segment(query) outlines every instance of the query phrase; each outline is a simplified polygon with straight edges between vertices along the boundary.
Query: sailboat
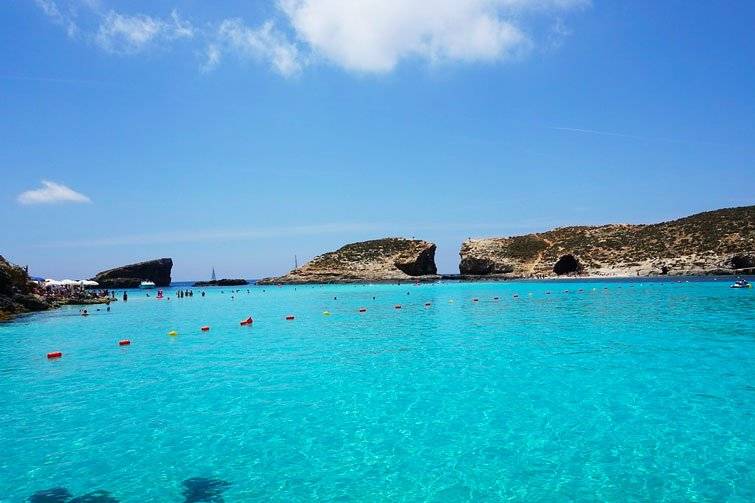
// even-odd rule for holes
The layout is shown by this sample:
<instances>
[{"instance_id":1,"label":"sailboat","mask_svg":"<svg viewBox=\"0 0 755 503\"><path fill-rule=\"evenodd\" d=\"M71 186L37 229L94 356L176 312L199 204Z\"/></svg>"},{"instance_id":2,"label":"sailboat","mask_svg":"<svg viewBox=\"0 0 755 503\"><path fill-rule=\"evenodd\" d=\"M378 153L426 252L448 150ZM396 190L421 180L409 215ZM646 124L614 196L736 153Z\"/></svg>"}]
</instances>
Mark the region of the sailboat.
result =
<instances>
[{"instance_id":1,"label":"sailboat","mask_svg":"<svg viewBox=\"0 0 755 503\"><path fill-rule=\"evenodd\" d=\"M216 281L216 275L215 270L213 265L212 270L211 281Z\"/></svg>"}]
</instances>

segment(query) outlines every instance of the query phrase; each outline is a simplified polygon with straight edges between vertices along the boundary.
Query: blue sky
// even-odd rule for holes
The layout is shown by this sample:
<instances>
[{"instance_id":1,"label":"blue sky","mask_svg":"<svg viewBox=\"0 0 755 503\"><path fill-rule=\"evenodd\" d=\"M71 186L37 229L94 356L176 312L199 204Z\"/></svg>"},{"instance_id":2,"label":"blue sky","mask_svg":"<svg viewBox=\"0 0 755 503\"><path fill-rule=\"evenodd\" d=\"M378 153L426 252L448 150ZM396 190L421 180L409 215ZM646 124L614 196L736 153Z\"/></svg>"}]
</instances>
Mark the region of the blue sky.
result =
<instances>
[{"instance_id":1,"label":"blue sky","mask_svg":"<svg viewBox=\"0 0 755 503\"><path fill-rule=\"evenodd\" d=\"M394 235L423 238L438 243L437 262L442 272L457 272L459 242L467 237L517 234L573 224L653 222L720 207L753 204L755 181L755 43L752 38L753 2L629 2L592 0L346 1L339 0L215 1L20 0L0 3L0 215L3 221L0 253L43 277L87 277L104 268L165 255L174 258L174 280L204 278L213 264L221 276L259 277L288 271L296 253L300 261L352 241Z\"/></svg>"}]
</instances>

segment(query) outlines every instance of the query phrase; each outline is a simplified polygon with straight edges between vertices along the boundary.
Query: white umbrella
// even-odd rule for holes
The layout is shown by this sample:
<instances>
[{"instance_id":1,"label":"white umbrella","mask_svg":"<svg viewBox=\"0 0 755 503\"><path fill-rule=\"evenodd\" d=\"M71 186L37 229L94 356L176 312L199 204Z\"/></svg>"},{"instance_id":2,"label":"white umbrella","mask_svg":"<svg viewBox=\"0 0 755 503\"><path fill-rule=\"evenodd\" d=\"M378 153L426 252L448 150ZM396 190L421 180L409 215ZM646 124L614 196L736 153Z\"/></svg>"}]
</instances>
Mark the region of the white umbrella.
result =
<instances>
[{"instance_id":1,"label":"white umbrella","mask_svg":"<svg viewBox=\"0 0 755 503\"><path fill-rule=\"evenodd\" d=\"M79 283L83 286L99 286L99 283L95 281L89 280L81 280Z\"/></svg>"},{"instance_id":2,"label":"white umbrella","mask_svg":"<svg viewBox=\"0 0 755 503\"><path fill-rule=\"evenodd\" d=\"M45 279L45 283L44 281L45 286L49 285L50 286L58 286L62 284L60 281L53 279Z\"/></svg>"},{"instance_id":3,"label":"white umbrella","mask_svg":"<svg viewBox=\"0 0 755 503\"><path fill-rule=\"evenodd\" d=\"M65 279L61 281L60 280L60 284L65 286L66 285L79 285L79 283L80 282L69 279Z\"/></svg>"}]
</instances>

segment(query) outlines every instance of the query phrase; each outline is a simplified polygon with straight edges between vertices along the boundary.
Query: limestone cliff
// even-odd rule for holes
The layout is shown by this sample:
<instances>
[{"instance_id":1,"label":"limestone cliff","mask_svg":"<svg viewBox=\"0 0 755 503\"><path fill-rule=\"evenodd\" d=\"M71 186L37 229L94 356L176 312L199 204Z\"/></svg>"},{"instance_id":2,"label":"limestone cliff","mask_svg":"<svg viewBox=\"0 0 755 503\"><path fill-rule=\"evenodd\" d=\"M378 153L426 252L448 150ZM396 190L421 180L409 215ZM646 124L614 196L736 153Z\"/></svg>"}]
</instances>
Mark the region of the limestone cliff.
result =
<instances>
[{"instance_id":1,"label":"limestone cliff","mask_svg":"<svg viewBox=\"0 0 755 503\"><path fill-rule=\"evenodd\" d=\"M318 256L308 263L284 276L264 279L256 283L261 284L334 283L367 282L404 282L434 280L439 278L434 260L436 245L426 241L401 238L386 238L349 244L335 251Z\"/></svg>"},{"instance_id":2,"label":"limestone cliff","mask_svg":"<svg viewBox=\"0 0 755 503\"><path fill-rule=\"evenodd\" d=\"M34 284L31 282L27 273L23 268L13 265L0 256L0 320L6 319L15 314L23 313L33 311L39 311L48 309L52 307L44 298L36 293Z\"/></svg>"},{"instance_id":3,"label":"limestone cliff","mask_svg":"<svg viewBox=\"0 0 755 503\"><path fill-rule=\"evenodd\" d=\"M681 275L745 272L755 266L755 205L710 211L672 221L647 225L614 224L610 225L566 227L545 232L504 238L473 239L463 242L460 253L460 271L462 275L513 277L576 275L639 276L662 274Z\"/></svg>"},{"instance_id":4,"label":"limestone cliff","mask_svg":"<svg viewBox=\"0 0 755 503\"><path fill-rule=\"evenodd\" d=\"M100 287L105 288L137 288L142 281L152 281L159 287L169 286L171 282L171 272L173 263L171 258L162 258L155 260L147 261L128 265L104 271L97 274L93 279L99 283Z\"/></svg>"}]
</instances>

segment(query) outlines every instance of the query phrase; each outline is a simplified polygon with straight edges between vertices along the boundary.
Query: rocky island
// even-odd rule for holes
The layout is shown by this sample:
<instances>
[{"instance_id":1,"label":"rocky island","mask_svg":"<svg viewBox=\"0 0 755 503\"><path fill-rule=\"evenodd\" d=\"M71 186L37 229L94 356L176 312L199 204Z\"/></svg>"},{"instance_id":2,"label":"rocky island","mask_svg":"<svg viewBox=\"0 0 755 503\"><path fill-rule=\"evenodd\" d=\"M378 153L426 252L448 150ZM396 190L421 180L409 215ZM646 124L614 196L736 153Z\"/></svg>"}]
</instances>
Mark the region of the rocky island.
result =
<instances>
[{"instance_id":1,"label":"rocky island","mask_svg":"<svg viewBox=\"0 0 755 503\"><path fill-rule=\"evenodd\" d=\"M460 252L460 272L462 278L500 278L553 277L573 275L615 276L688 275L754 273L755 265L755 205L710 211L663 223L644 225L616 224L597 226L581 226L557 228L546 232L501 238L470 239L462 244Z\"/></svg>"},{"instance_id":2,"label":"rocky island","mask_svg":"<svg viewBox=\"0 0 755 503\"><path fill-rule=\"evenodd\" d=\"M427 241L401 238L385 238L348 244L335 251L318 256L306 264L283 276L261 279L256 284L355 283L353 282L400 282L433 281L439 279L434 259L435 255L436 245Z\"/></svg>"},{"instance_id":3,"label":"rocky island","mask_svg":"<svg viewBox=\"0 0 755 503\"><path fill-rule=\"evenodd\" d=\"M171 272L173 263L171 258L162 258L156 260L146 261L115 268L98 273L93 279L103 288L137 288L142 281L153 281L157 287L166 287L171 285Z\"/></svg>"}]
</instances>

